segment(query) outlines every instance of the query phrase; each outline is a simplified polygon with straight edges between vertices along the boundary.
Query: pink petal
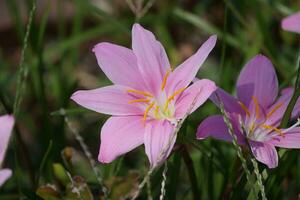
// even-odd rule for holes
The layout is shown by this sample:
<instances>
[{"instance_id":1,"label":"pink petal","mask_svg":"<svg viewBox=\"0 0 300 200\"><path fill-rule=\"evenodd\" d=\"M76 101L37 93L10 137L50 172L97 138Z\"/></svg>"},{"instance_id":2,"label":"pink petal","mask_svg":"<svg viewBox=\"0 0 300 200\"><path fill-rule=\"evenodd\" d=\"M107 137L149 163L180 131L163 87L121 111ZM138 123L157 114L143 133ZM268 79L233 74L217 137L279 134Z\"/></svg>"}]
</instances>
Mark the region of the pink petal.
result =
<instances>
[{"instance_id":1,"label":"pink petal","mask_svg":"<svg viewBox=\"0 0 300 200\"><path fill-rule=\"evenodd\" d=\"M208 117L202 121L197 130L197 139L202 140L207 138L208 137L212 137L216 139L228 141L232 142L231 141L233 140L230 134L229 134L227 125L224 123L223 116L219 115L214 115ZM244 137L243 137L238 129L236 122L233 119L232 122L231 122L233 126L238 139L238 143L240 144L244 144Z\"/></svg>"},{"instance_id":2,"label":"pink petal","mask_svg":"<svg viewBox=\"0 0 300 200\"><path fill-rule=\"evenodd\" d=\"M285 133L284 132L284 136L279 136L279 135L272 139L269 143L274 144L272 145L284 148L300 148L300 127L297 127Z\"/></svg>"},{"instance_id":3,"label":"pink petal","mask_svg":"<svg viewBox=\"0 0 300 200\"><path fill-rule=\"evenodd\" d=\"M97 112L112 115L138 115L144 112L135 104L131 104L127 103L135 98L128 94L126 89L129 89L123 86L113 85L112 86L108 86L96 89L90 90L81 90L74 93L71 97L75 102L84 107Z\"/></svg>"},{"instance_id":4,"label":"pink petal","mask_svg":"<svg viewBox=\"0 0 300 200\"><path fill-rule=\"evenodd\" d=\"M124 47L104 42L105 43L100 43L95 46L93 50L96 56L99 65L108 78L115 84L120 85L128 86L137 89L142 89L143 83L143 79L138 69L136 56L134 55L133 51Z\"/></svg>"},{"instance_id":5,"label":"pink petal","mask_svg":"<svg viewBox=\"0 0 300 200\"><path fill-rule=\"evenodd\" d=\"M253 154L257 160L265 164L270 168L274 168L277 167L278 163L278 157L276 149L272 144L265 143L253 141L250 140L249 142Z\"/></svg>"},{"instance_id":6,"label":"pink petal","mask_svg":"<svg viewBox=\"0 0 300 200\"><path fill-rule=\"evenodd\" d=\"M170 70L170 64L168 58L164 49L162 45L158 42L153 34L138 24L134 24L132 31L132 45L133 51L136 56L139 69L142 76L145 81L150 92L155 94L159 89L162 82L164 76L169 68Z\"/></svg>"},{"instance_id":7,"label":"pink petal","mask_svg":"<svg viewBox=\"0 0 300 200\"><path fill-rule=\"evenodd\" d=\"M220 88L218 88L210 97L211 100L218 106L220 106L220 102L219 101L221 100L222 104L223 102L224 108L225 110L230 113L233 113L245 115L245 112L241 107L236 98L229 94L225 91ZM218 99L218 98L219 97L221 99ZM216 96L218 95L218 97Z\"/></svg>"},{"instance_id":8,"label":"pink petal","mask_svg":"<svg viewBox=\"0 0 300 200\"><path fill-rule=\"evenodd\" d=\"M282 20L281 25L282 29L284 29L284 30L293 32L300 33L300 12L298 12L294 14L287 17Z\"/></svg>"},{"instance_id":9,"label":"pink petal","mask_svg":"<svg viewBox=\"0 0 300 200\"><path fill-rule=\"evenodd\" d=\"M285 112L288 105L293 94L294 89L292 88L285 88L281 94L282 94L278 99L268 110L269 115L266 123L269 124L275 125L279 125ZM295 106L294 107L291 118L292 117L293 118L299 117L300 113L300 99L298 99Z\"/></svg>"},{"instance_id":10,"label":"pink petal","mask_svg":"<svg viewBox=\"0 0 300 200\"><path fill-rule=\"evenodd\" d=\"M202 65L214 47L216 43L217 37L216 35L213 35L200 47L196 53L185 61L179 66L171 73L167 82L167 91L172 92L181 88L183 88L189 85L196 75L199 69Z\"/></svg>"},{"instance_id":11,"label":"pink petal","mask_svg":"<svg viewBox=\"0 0 300 200\"><path fill-rule=\"evenodd\" d=\"M143 144L145 128L141 117L137 116L130 116L126 117L112 117L107 120L103 126L101 132L101 141L99 153L98 160L103 163L110 163L119 156L124 154L132 150L142 144Z\"/></svg>"},{"instance_id":12,"label":"pink petal","mask_svg":"<svg viewBox=\"0 0 300 200\"><path fill-rule=\"evenodd\" d=\"M0 117L0 167L4 159L6 150L8 145L11 134L13 128L14 122L14 117L11 115L5 115Z\"/></svg>"},{"instance_id":13,"label":"pink petal","mask_svg":"<svg viewBox=\"0 0 300 200\"><path fill-rule=\"evenodd\" d=\"M0 172L0 188L12 175L12 171L9 169L1 169Z\"/></svg>"},{"instance_id":14,"label":"pink petal","mask_svg":"<svg viewBox=\"0 0 300 200\"><path fill-rule=\"evenodd\" d=\"M147 123L145 132L144 137L145 150L147 155L150 162L151 167L155 167L163 163L171 152L176 140L176 136L174 136L174 125L170 124L170 122L166 120L160 121L155 120Z\"/></svg>"},{"instance_id":15,"label":"pink petal","mask_svg":"<svg viewBox=\"0 0 300 200\"><path fill-rule=\"evenodd\" d=\"M194 100L195 98L195 104L190 113L194 112L195 110L205 102L216 89L215 83L207 79L203 79L198 81L197 81L190 86L183 92L179 98L180 99L177 99L175 107L176 107L175 116L178 118L182 118L188 111Z\"/></svg>"},{"instance_id":16,"label":"pink petal","mask_svg":"<svg viewBox=\"0 0 300 200\"><path fill-rule=\"evenodd\" d=\"M252 96L256 97L259 102L263 108L268 108L275 100L278 94L278 82L277 78L276 73L272 64L267 57L261 55L257 55L247 63L241 72L237 84L237 94L239 99L248 107L252 100Z\"/></svg>"}]
</instances>

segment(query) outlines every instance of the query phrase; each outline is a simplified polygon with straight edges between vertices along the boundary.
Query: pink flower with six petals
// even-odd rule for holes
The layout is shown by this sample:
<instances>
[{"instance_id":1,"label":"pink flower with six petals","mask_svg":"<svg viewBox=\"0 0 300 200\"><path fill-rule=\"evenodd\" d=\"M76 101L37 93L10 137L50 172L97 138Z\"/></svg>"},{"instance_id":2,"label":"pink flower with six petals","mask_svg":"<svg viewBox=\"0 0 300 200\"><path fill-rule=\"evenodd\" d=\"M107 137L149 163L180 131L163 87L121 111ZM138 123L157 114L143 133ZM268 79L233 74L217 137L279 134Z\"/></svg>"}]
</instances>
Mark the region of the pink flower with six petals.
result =
<instances>
[{"instance_id":1,"label":"pink flower with six petals","mask_svg":"<svg viewBox=\"0 0 300 200\"><path fill-rule=\"evenodd\" d=\"M197 100L192 110L193 111L207 100L216 87L212 81L204 79L196 82L189 86L196 75L199 69L215 45L216 41L216 36L211 36L200 48L197 52L174 70L172 71L166 52L161 44L150 31L146 30L138 24L134 24L132 31L132 50L116 45L108 43L98 43L93 50L96 55L98 63L102 70L113 83L113 85L92 90L83 90L75 92L70 98L80 105L89 109L102 113L112 115L103 126L101 132L101 142L98 159L101 163L109 163L119 156L130 151L143 144L145 145L145 150L152 167L157 166L165 160L171 151L177 137L173 137L173 133L177 123L185 114L197 95ZM167 147L165 155L160 155Z\"/></svg>"},{"instance_id":2,"label":"pink flower with six petals","mask_svg":"<svg viewBox=\"0 0 300 200\"><path fill-rule=\"evenodd\" d=\"M0 166L1 166L4 160L5 155L6 151L9 141L12 130L14 124L14 120L13 116L7 115L3 115L5 116L0 116ZM6 181L6 180L10 178L12 174L12 171L9 169L0 169L0 186L2 186Z\"/></svg>"},{"instance_id":3,"label":"pink flower with six petals","mask_svg":"<svg viewBox=\"0 0 300 200\"><path fill-rule=\"evenodd\" d=\"M224 108L229 115L236 135L238 139L238 143L242 145L249 144L253 154L257 160L265 164L270 168L275 168L278 164L278 156L275 147L292 148L300 148L300 127L296 127L297 123L292 127L285 129L278 128L284 113L293 93L293 88L282 89L281 96L277 99L278 91L278 80L272 63L263 55L258 55L249 61L240 73L237 84L237 98L230 95L221 89L217 89L215 93L217 94L224 105ZM197 139L204 139L209 136L219 139L228 141L232 141L232 137L228 134L228 129L221 115L215 115L207 118L199 125L197 132ZM293 118L299 116L300 108L300 102L298 101L292 113ZM217 96L212 94L211 99L215 104L220 105Z\"/></svg>"}]
</instances>

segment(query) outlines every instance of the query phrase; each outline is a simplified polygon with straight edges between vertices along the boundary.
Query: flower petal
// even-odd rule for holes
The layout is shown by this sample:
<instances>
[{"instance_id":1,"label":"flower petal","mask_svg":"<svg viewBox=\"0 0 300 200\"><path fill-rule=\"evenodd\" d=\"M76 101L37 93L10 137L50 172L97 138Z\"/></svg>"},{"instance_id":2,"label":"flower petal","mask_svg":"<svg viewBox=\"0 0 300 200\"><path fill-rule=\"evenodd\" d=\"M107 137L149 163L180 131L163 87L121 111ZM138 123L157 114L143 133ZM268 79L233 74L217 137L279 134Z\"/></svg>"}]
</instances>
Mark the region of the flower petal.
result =
<instances>
[{"instance_id":1,"label":"flower petal","mask_svg":"<svg viewBox=\"0 0 300 200\"><path fill-rule=\"evenodd\" d=\"M190 108L195 98L195 104L189 114L193 112L206 101L209 97L216 89L215 83L210 80L206 79L202 79L202 80L197 81L187 88L180 96L176 101L176 103L175 108L176 106L175 116L178 118L182 118Z\"/></svg>"},{"instance_id":2,"label":"flower petal","mask_svg":"<svg viewBox=\"0 0 300 200\"><path fill-rule=\"evenodd\" d=\"M266 122L267 124L271 124L277 126L279 125L293 94L294 89L292 88L286 88L282 90L285 91L280 93L282 94L278 99L268 110L267 116L267 120ZM294 107L291 118L295 118L300 116L300 99L298 99Z\"/></svg>"},{"instance_id":3,"label":"flower petal","mask_svg":"<svg viewBox=\"0 0 300 200\"><path fill-rule=\"evenodd\" d=\"M172 125L169 121L165 120L157 121L158 120L154 120L147 123L144 138L145 150L147 155L150 162L151 167L153 168L163 163L171 152L176 140L176 136L174 136L174 125Z\"/></svg>"},{"instance_id":4,"label":"flower petal","mask_svg":"<svg viewBox=\"0 0 300 200\"><path fill-rule=\"evenodd\" d=\"M5 115L0 117L0 167L4 159L6 150L8 145L11 134L13 128L14 122L14 117L11 115Z\"/></svg>"},{"instance_id":5,"label":"flower petal","mask_svg":"<svg viewBox=\"0 0 300 200\"><path fill-rule=\"evenodd\" d=\"M270 168L274 168L277 167L278 163L278 157L276 149L272 144L260 142L253 141L249 140L251 150L256 159L261 162L265 164Z\"/></svg>"},{"instance_id":6,"label":"flower petal","mask_svg":"<svg viewBox=\"0 0 300 200\"><path fill-rule=\"evenodd\" d=\"M196 75L199 69L202 65L214 47L216 43L217 37L216 35L213 35L204 43L202 45L194 55L189 58L180 65L171 73L167 82L167 90L168 92L172 92L181 88L183 88L187 87L194 78Z\"/></svg>"},{"instance_id":7,"label":"flower petal","mask_svg":"<svg viewBox=\"0 0 300 200\"><path fill-rule=\"evenodd\" d=\"M239 99L248 107L252 99L253 95L258 101L260 105L264 108L268 108L275 100L278 94L278 82L276 73L272 64L267 57L261 55L257 55L248 62L242 70L239 77L237 84L237 94Z\"/></svg>"},{"instance_id":8,"label":"flower petal","mask_svg":"<svg viewBox=\"0 0 300 200\"><path fill-rule=\"evenodd\" d=\"M0 172L0 188L12 175L12 171L9 169L1 169Z\"/></svg>"},{"instance_id":9,"label":"flower petal","mask_svg":"<svg viewBox=\"0 0 300 200\"><path fill-rule=\"evenodd\" d=\"M235 113L244 115L245 113L245 112L242 108L238 102L238 100L234 97L229 94L225 91L220 88L219 88L210 96L210 100L212 100L218 107L220 104L219 100L221 100L224 106L224 108L227 112L231 113ZM217 98L219 97L220 99Z\"/></svg>"},{"instance_id":10,"label":"flower petal","mask_svg":"<svg viewBox=\"0 0 300 200\"><path fill-rule=\"evenodd\" d=\"M96 56L98 64L107 77L115 84L128 86L137 89L142 89L143 84L143 80L138 68L136 56L134 55L133 51L127 48L113 44L108 43L104 42L105 43L100 43L95 46L93 50Z\"/></svg>"},{"instance_id":11,"label":"flower petal","mask_svg":"<svg viewBox=\"0 0 300 200\"><path fill-rule=\"evenodd\" d=\"M119 156L128 152L132 150L142 144L143 144L145 127L140 116L128 116L126 117L110 117L105 123L102 128L101 133L101 141L99 153L98 160L103 163L110 163Z\"/></svg>"},{"instance_id":12,"label":"flower petal","mask_svg":"<svg viewBox=\"0 0 300 200\"><path fill-rule=\"evenodd\" d=\"M134 97L130 95L126 92L128 88L123 86L113 85L112 86L108 86L96 89L90 90L81 90L74 93L71 97L75 102L84 107L95 111L101 113L112 115L138 115L143 113L141 109L137 105L128 103L129 101L134 99Z\"/></svg>"},{"instance_id":13,"label":"flower petal","mask_svg":"<svg viewBox=\"0 0 300 200\"><path fill-rule=\"evenodd\" d=\"M159 89L162 82L164 76L169 68L170 70L170 64L166 53L162 45L158 42L153 34L138 24L134 24L132 31L132 45L133 51L136 56L139 69L141 74L147 85L149 90L155 94Z\"/></svg>"},{"instance_id":14,"label":"flower petal","mask_svg":"<svg viewBox=\"0 0 300 200\"><path fill-rule=\"evenodd\" d=\"M197 133L197 139L202 140L208 137L212 137L216 139L228 141L232 142L232 138L228 131L228 128L223 119L223 116L219 115L214 115L208 117L202 121L202 123L198 126ZM238 139L238 143L240 144L244 144L244 138L241 134L237 127L233 119L231 122L233 126Z\"/></svg>"},{"instance_id":15,"label":"flower petal","mask_svg":"<svg viewBox=\"0 0 300 200\"><path fill-rule=\"evenodd\" d=\"M300 12L298 12L296 13L291 15L287 17L282 20L281 25L282 29L286 30L287 31L295 32L300 33Z\"/></svg>"},{"instance_id":16,"label":"flower petal","mask_svg":"<svg viewBox=\"0 0 300 200\"><path fill-rule=\"evenodd\" d=\"M300 127L297 127L285 133L284 132L284 136L279 136L279 135L273 138L269 143L274 144L272 145L284 148L300 148Z\"/></svg>"}]
</instances>

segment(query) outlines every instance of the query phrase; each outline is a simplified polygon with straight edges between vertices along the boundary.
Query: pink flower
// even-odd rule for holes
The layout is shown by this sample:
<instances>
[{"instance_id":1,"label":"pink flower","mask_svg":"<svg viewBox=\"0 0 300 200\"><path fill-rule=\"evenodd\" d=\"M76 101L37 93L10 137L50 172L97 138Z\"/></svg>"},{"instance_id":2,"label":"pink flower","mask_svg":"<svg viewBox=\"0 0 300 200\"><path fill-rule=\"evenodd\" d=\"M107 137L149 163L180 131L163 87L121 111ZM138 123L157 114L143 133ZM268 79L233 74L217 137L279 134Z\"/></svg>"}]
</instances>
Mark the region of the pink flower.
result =
<instances>
[{"instance_id":1,"label":"pink flower","mask_svg":"<svg viewBox=\"0 0 300 200\"><path fill-rule=\"evenodd\" d=\"M211 36L200 48L197 52L174 70L172 71L166 52L161 44L150 31L146 30L138 24L134 24L132 31L132 50L116 45L108 43L98 43L93 50L96 55L98 63L102 70L113 83L113 85L92 90L84 90L75 92L71 98L80 105L89 109L102 113L112 115L103 126L101 132L101 142L98 160L103 163L110 163L117 157L130 151L143 144L145 145L145 150L150 162L151 166L154 167L164 161L169 154L177 138L173 136L174 129L179 119L184 116L195 97L198 96L197 101L192 110L193 111L205 102L211 94L217 88L212 81L204 79L189 85L196 75L199 69L215 45L216 41L216 36ZM170 144L165 154L161 156L161 152L167 147L167 144ZM201 91L200 95L197 94Z\"/></svg>"},{"instance_id":2,"label":"pink flower","mask_svg":"<svg viewBox=\"0 0 300 200\"><path fill-rule=\"evenodd\" d=\"M14 123L14 119L13 116L7 115L3 115L5 116L0 116L0 166L2 165L5 155L6 150L9 142L10 137ZM12 174L12 171L9 169L0 169L0 186L2 186L8 178L10 178Z\"/></svg>"},{"instance_id":3,"label":"pink flower","mask_svg":"<svg viewBox=\"0 0 300 200\"><path fill-rule=\"evenodd\" d=\"M296 127L297 124L287 129L280 129L279 125L294 90L290 88L282 90L281 95L277 99L278 91L278 82L276 74L272 64L264 55L258 55L249 61L240 73L237 84L237 98L230 95L221 89L217 89L217 93L224 105L225 110L228 112L240 145L245 145L247 139L253 154L257 160L265 164L270 168L275 168L278 164L278 157L275 147L292 148L300 148L300 127ZM197 133L197 139L203 139L209 136L219 139L228 141L232 141L231 137L221 115L215 115L207 118L199 125ZM292 114L292 118L299 116L300 108L300 102L297 102ZM219 106L219 102L214 94L211 100ZM242 125L244 130L240 130Z\"/></svg>"},{"instance_id":4,"label":"pink flower","mask_svg":"<svg viewBox=\"0 0 300 200\"><path fill-rule=\"evenodd\" d=\"M300 33L300 12L298 12L296 13L291 15L287 17L282 20L281 25L282 29L284 29L284 30L293 32Z\"/></svg>"}]
</instances>

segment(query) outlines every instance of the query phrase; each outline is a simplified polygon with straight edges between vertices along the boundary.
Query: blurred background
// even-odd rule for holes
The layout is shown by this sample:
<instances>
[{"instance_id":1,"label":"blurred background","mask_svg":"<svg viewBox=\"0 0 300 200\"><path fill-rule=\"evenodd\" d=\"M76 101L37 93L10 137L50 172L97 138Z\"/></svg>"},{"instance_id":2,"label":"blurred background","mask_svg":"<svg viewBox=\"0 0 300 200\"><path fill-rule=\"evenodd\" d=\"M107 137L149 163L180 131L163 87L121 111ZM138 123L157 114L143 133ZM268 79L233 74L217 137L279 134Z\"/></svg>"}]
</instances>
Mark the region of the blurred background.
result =
<instances>
[{"instance_id":1,"label":"blurred background","mask_svg":"<svg viewBox=\"0 0 300 200\"><path fill-rule=\"evenodd\" d=\"M108 117L79 107L70 100L70 94L79 89L91 89L111 84L97 65L95 56L91 50L97 43L106 41L131 48L131 26L137 21L146 28L152 31L165 47L173 68L193 54L210 35L218 34L218 43L198 73L198 77L212 79L221 87L233 94L237 77L244 64L256 54L261 53L269 57L275 66L281 88L293 85L297 69L296 63L299 53L300 35L283 31L280 27L281 18L300 10L300 0L256 0L250 1L228 0L164 0L38 0L34 2L30 0L0 0L0 115L12 112L18 84L19 65L30 11L36 2L36 7L24 57L23 68L21 102L16 126L3 167L12 168L14 175L0 190L0 199L105 199L104 192L109 191L109 199L130 199L148 170L148 161L142 146L107 165L98 163L97 158L100 141L99 137L100 129ZM211 139L204 141L195 141L195 133L200 121L209 115L219 112L210 101L189 117L183 128L185 133L180 136L168 162L166 193L165 199L256 199L257 194L248 195L251 186L247 185L241 165L231 144ZM299 199L300 187L300 150L282 150L278 168L269 171L263 164L258 167L265 172L266 193L269 199ZM158 169L152 177L148 192L151 191L153 199L157 199L160 193L162 169ZM91 153L99 173L97 179L83 150L76 139L76 134L80 134ZM141 192L140 199L150 199L146 187ZM66 123L60 111L63 107L68 117ZM78 197L74 189L80 187L82 196Z\"/></svg>"}]
</instances>

